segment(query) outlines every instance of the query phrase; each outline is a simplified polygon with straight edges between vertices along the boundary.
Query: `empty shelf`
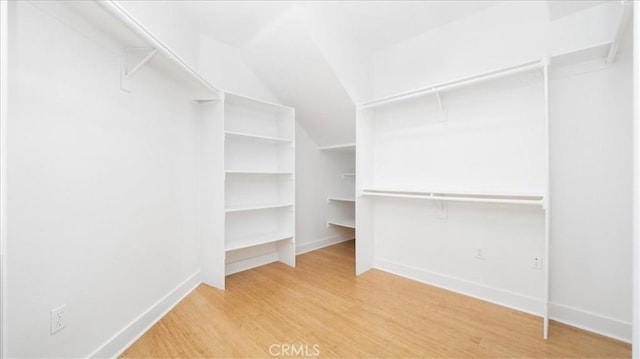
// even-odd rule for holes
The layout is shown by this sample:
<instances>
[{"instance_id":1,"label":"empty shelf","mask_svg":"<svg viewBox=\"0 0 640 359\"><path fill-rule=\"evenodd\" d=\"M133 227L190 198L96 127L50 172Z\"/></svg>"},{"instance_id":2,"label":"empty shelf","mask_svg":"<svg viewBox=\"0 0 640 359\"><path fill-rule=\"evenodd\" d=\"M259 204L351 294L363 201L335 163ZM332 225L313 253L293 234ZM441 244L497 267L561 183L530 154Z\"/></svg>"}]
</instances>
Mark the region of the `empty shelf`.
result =
<instances>
[{"instance_id":1,"label":"empty shelf","mask_svg":"<svg viewBox=\"0 0 640 359\"><path fill-rule=\"evenodd\" d=\"M265 244L271 243L279 241L293 238L293 234L285 232L277 232L261 235L236 239L231 239L227 241L225 247L225 251L231 251L250 247Z\"/></svg>"},{"instance_id":2,"label":"empty shelf","mask_svg":"<svg viewBox=\"0 0 640 359\"><path fill-rule=\"evenodd\" d=\"M353 197L348 197L334 196L330 196L332 197L328 197L328 201L336 201L351 202L355 202L355 198Z\"/></svg>"},{"instance_id":3,"label":"empty shelf","mask_svg":"<svg viewBox=\"0 0 640 359\"><path fill-rule=\"evenodd\" d=\"M332 146L318 147L318 150L323 151L328 151L346 153L355 153L355 149L356 147L355 143L352 143L348 144L336 145Z\"/></svg>"},{"instance_id":4,"label":"empty shelf","mask_svg":"<svg viewBox=\"0 0 640 359\"><path fill-rule=\"evenodd\" d=\"M235 106L239 106L256 110L261 112L272 113L289 113L293 114L295 110L291 107L255 98L226 91L225 92L225 103L230 104Z\"/></svg>"},{"instance_id":5,"label":"empty shelf","mask_svg":"<svg viewBox=\"0 0 640 359\"><path fill-rule=\"evenodd\" d=\"M252 174L259 175L292 175L295 173L292 171L281 171L259 170L226 170L225 173L228 174L241 174L254 175Z\"/></svg>"},{"instance_id":6,"label":"empty shelf","mask_svg":"<svg viewBox=\"0 0 640 359\"><path fill-rule=\"evenodd\" d=\"M229 213L232 212L250 211L267 209L282 208L287 207L291 207L294 205L291 203L282 203L278 204L261 204L249 205L233 206L229 206L225 208L225 212Z\"/></svg>"},{"instance_id":7,"label":"empty shelf","mask_svg":"<svg viewBox=\"0 0 640 359\"><path fill-rule=\"evenodd\" d=\"M355 229L355 219L353 218L344 218L346 219L341 219L329 220L326 225L333 225L338 226Z\"/></svg>"},{"instance_id":8,"label":"empty shelf","mask_svg":"<svg viewBox=\"0 0 640 359\"><path fill-rule=\"evenodd\" d=\"M269 143L281 144L292 143L293 141L292 139L280 138L265 136L247 133L236 132L232 131L225 131L225 135L228 137L242 138L254 140Z\"/></svg>"}]
</instances>

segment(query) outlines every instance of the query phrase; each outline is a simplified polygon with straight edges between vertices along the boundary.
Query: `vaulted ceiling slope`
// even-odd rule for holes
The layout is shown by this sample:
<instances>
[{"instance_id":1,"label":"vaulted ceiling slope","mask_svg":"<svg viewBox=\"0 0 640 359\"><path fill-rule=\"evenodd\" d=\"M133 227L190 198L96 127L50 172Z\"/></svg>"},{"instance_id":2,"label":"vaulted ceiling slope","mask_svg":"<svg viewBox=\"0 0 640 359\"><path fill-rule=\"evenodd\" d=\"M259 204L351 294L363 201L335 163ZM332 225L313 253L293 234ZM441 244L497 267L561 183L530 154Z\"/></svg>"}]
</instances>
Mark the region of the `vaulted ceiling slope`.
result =
<instances>
[{"instance_id":1,"label":"vaulted ceiling slope","mask_svg":"<svg viewBox=\"0 0 640 359\"><path fill-rule=\"evenodd\" d=\"M282 103L295 107L298 121L320 147L355 142L355 104L373 99L371 55L377 50L486 8L496 3L492 1L458 2L444 1L334 2L188 1L181 4L204 35L241 49L245 60L256 74Z\"/></svg>"},{"instance_id":2,"label":"vaulted ceiling slope","mask_svg":"<svg viewBox=\"0 0 640 359\"><path fill-rule=\"evenodd\" d=\"M373 54L395 44L487 9L502 2L496 1L344 1L337 2L240 1L180 1L180 5L203 35L225 43L240 50L246 62L257 76L282 103L296 108L298 121L320 147L355 142L355 105L373 99ZM549 19L554 20L602 3L602 1L548 1Z\"/></svg>"}]
</instances>

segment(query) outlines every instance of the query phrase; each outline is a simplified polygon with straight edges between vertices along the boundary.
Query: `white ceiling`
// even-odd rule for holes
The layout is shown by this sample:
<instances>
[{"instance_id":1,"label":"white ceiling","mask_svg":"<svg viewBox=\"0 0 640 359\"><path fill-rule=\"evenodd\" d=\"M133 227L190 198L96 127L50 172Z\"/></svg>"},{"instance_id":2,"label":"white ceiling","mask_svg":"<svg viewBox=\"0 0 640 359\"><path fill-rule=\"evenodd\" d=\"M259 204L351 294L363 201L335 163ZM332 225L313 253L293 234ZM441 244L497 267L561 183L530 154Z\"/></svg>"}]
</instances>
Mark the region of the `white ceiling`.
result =
<instances>
[{"instance_id":1,"label":"white ceiling","mask_svg":"<svg viewBox=\"0 0 640 359\"><path fill-rule=\"evenodd\" d=\"M400 41L407 39L483 10L500 2L498 1L450 1L346 1L310 2L304 4L314 11L329 13L333 18L333 23L338 25L354 42L359 44L361 51L372 52L389 46Z\"/></svg>"},{"instance_id":2,"label":"white ceiling","mask_svg":"<svg viewBox=\"0 0 640 359\"><path fill-rule=\"evenodd\" d=\"M180 3L188 15L196 22L204 35L224 42L235 47L242 47L266 27L282 16L293 7L302 6L318 11L328 12L345 32L345 34L361 45L360 50L371 52L388 46L400 41L485 9L499 1L324 1L302 2L284 1L184 1Z\"/></svg>"},{"instance_id":3,"label":"white ceiling","mask_svg":"<svg viewBox=\"0 0 640 359\"><path fill-rule=\"evenodd\" d=\"M196 22L201 33L206 36L226 43L237 48L241 47L249 41L267 26L275 21L294 6L294 2L280 1L222 1L190 0L179 3L185 14Z\"/></svg>"},{"instance_id":4,"label":"white ceiling","mask_svg":"<svg viewBox=\"0 0 640 359\"><path fill-rule=\"evenodd\" d=\"M547 2L549 13L549 17L551 21L556 20L560 18L588 8L602 4L608 1L604 0L600 0L582 1L575 0L571 1L561 0L551 0Z\"/></svg>"},{"instance_id":5,"label":"white ceiling","mask_svg":"<svg viewBox=\"0 0 640 359\"><path fill-rule=\"evenodd\" d=\"M290 13L261 34L259 38L248 44L244 51L244 57L256 74L273 92L282 103L295 107L296 111L296 119L319 146L355 142L355 106L334 71L312 39L308 30L295 13Z\"/></svg>"}]
</instances>

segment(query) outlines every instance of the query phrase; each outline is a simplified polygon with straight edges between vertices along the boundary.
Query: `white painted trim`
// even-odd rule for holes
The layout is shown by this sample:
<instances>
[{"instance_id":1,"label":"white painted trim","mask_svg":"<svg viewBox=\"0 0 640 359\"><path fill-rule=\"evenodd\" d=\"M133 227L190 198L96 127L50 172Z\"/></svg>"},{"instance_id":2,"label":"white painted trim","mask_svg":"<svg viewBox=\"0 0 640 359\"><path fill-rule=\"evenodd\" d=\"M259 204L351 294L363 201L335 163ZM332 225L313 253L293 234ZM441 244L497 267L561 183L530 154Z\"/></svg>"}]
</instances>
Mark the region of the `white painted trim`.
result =
<instances>
[{"instance_id":1,"label":"white painted trim","mask_svg":"<svg viewBox=\"0 0 640 359\"><path fill-rule=\"evenodd\" d=\"M353 234L348 236L334 236L314 241L301 244L296 246L296 255L302 254L326 247L354 239Z\"/></svg>"},{"instance_id":2,"label":"white painted trim","mask_svg":"<svg viewBox=\"0 0 640 359\"><path fill-rule=\"evenodd\" d=\"M258 267L268 264L279 261L278 252L274 250L274 251L264 254L232 262L225 263L225 270L226 276L247 270Z\"/></svg>"},{"instance_id":3,"label":"white painted trim","mask_svg":"<svg viewBox=\"0 0 640 359\"><path fill-rule=\"evenodd\" d=\"M181 301L201 284L200 275L200 270L190 276L184 281L145 311L103 344L87 357L94 358L116 358L120 355L162 318Z\"/></svg>"},{"instance_id":4,"label":"white painted trim","mask_svg":"<svg viewBox=\"0 0 640 359\"><path fill-rule=\"evenodd\" d=\"M0 0L0 87L0 358L6 358L6 338L7 338L5 317L6 309L6 266L7 214L6 210L7 192L6 186L7 182L6 172L7 166L7 140L8 102L8 11L8 1L4 0Z\"/></svg>"},{"instance_id":5,"label":"white painted trim","mask_svg":"<svg viewBox=\"0 0 640 359\"><path fill-rule=\"evenodd\" d=\"M634 148L633 161L633 211L632 215L633 231L632 241L633 243L633 282L632 305L632 358L640 358L640 247L640 162L640 104L638 98L640 95L640 8L639 4L635 4L633 11L633 92L633 122L634 126L633 133L633 144Z\"/></svg>"},{"instance_id":6,"label":"white painted trim","mask_svg":"<svg viewBox=\"0 0 640 359\"><path fill-rule=\"evenodd\" d=\"M537 316L542 316L545 305L543 300L501 289L487 286L477 283L409 266L407 266L383 259L377 258L374 261L374 268L400 276L411 279L430 285L472 297Z\"/></svg>"},{"instance_id":7,"label":"white painted trim","mask_svg":"<svg viewBox=\"0 0 640 359\"><path fill-rule=\"evenodd\" d=\"M625 342L630 343L632 327L631 323L600 315L595 313L574 308L555 303L549 303L549 310L551 319L559 322L612 338Z\"/></svg>"},{"instance_id":8,"label":"white painted trim","mask_svg":"<svg viewBox=\"0 0 640 359\"><path fill-rule=\"evenodd\" d=\"M377 258L374 262L374 268L430 285L465 295L537 316L541 316L544 311L545 304L543 300L500 289L487 286L461 279L408 266ZM631 323L603 316L590 312L549 302L549 315L550 319L595 333L616 339L627 343L631 342L631 335L632 327Z\"/></svg>"},{"instance_id":9,"label":"white painted trim","mask_svg":"<svg viewBox=\"0 0 640 359\"><path fill-rule=\"evenodd\" d=\"M320 151L348 151L355 150L356 144L354 143L349 143L345 144L341 144L328 146L318 147L317 149Z\"/></svg>"}]
</instances>

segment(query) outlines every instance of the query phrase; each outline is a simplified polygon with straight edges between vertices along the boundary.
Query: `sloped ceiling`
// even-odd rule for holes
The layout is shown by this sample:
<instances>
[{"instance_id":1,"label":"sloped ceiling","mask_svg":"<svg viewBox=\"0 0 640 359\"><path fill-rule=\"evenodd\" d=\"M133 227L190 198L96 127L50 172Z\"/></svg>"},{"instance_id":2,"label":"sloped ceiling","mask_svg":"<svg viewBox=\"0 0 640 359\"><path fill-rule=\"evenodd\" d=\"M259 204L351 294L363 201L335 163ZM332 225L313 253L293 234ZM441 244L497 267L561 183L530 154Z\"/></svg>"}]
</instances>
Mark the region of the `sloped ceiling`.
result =
<instances>
[{"instance_id":1,"label":"sloped ceiling","mask_svg":"<svg viewBox=\"0 0 640 359\"><path fill-rule=\"evenodd\" d=\"M187 14L199 27L202 34L241 49L245 59L257 75L282 103L296 108L296 119L320 147L355 142L355 103L370 100L372 70L368 60L375 51L490 7L497 1L472 1L324 1L312 2L260 1L181 1Z\"/></svg>"},{"instance_id":2,"label":"sloped ceiling","mask_svg":"<svg viewBox=\"0 0 640 359\"><path fill-rule=\"evenodd\" d=\"M314 12L331 17L331 25L338 27L358 45L359 49L369 55L373 52L459 19L483 10L501 1L476 0L472 1L441 1L431 0L426 1L312 1L304 5Z\"/></svg>"},{"instance_id":3,"label":"sloped ceiling","mask_svg":"<svg viewBox=\"0 0 640 359\"><path fill-rule=\"evenodd\" d=\"M295 8L243 47L245 58L254 71L283 103L296 108L296 118L319 146L341 143L353 143L355 139L355 105L337 77L335 72L331 67L312 39L305 25L301 21Z\"/></svg>"},{"instance_id":4,"label":"sloped ceiling","mask_svg":"<svg viewBox=\"0 0 640 359\"><path fill-rule=\"evenodd\" d=\"M240 48L294 6L293 2L285 1L220 1L198 0L176 2L199 28L202 35L221 41L233 47Z\"/></svg>"}]
</instances>

